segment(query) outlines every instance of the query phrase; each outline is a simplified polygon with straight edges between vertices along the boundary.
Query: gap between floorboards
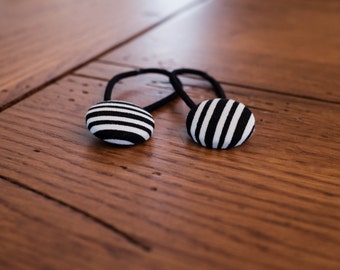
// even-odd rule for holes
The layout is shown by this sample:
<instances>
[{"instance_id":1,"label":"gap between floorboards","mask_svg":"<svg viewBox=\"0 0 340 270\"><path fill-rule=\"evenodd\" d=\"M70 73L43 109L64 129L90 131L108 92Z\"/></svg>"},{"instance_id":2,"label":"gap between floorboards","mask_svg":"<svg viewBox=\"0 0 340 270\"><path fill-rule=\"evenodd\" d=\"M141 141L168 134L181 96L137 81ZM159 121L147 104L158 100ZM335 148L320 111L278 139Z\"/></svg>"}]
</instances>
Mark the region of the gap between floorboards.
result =
<instances>
[{"instance_id":1,"label":"gap between floorboards","mask_svg":"<svg viewBox=\"0 0 340 270\"><path fill-rule=\"evenodd\" d=\"M224 84L230 86L248 89L257 91L270 93L277 94L282 96L286 96L305 99L310 100L327 103L333 104L340 105L340 102L328 100L320 98L312 97L308 96L289 93L284 93L280 91L274 89L264 88L254 86L226 81L219 81L220 84ZM106 65L114 65L119 67L135 69L141 69L146 67L143 67L132 65L105 60L99 59L95 61ZM106 78L95 76L86 75L77 73L75 69L70 75L80 77L104 81L108 81ZM204 79L197 77L194 78L198 80L204 81ZM186 75L181 75L184 77L190 77L192 76ZM116 74L112 74L113 77Z\"/></svg>"},{"instance_id":2,"label":"gap between floorboards","mask_svg":"<svg viewBox=\"0 0 340 270\"><path fill-rule=\"evenodd\" d=\"M80 64L66 71L52 79L51 79L27 92L21 96L1 106L0 107L0 113L5 110L11 107L25 99L33 95L42 90L51 84L63 78L78 69L86 65L95 60L100 58L106 54L119 48L138 38L147 33L166 22L182 14L191 10L196 7L209 2L209 0L198 0L200 1L193 2L186 5L147 27L143 30L140 31L135 34L111 47L92 57Z\"/></svg>"},{"instance_id":3,"label":"gap between floorboards","mask_svg":"<svg viewBox=\"0 0 340 270\"><path fill-rule=\"evenodd\" d=\"M65 207L81 215L102 226L121 237L131 244L146 252L151 252L152 248L148 245L137 239L120 229L115 226L100 219L78 208L63 201L53 197L45 193L39 191L26 185L8 177L0 175L0 179L1 179L27 191L29 191L37 195L55 203L63 207Z\"/></svg>"}]
</instances>

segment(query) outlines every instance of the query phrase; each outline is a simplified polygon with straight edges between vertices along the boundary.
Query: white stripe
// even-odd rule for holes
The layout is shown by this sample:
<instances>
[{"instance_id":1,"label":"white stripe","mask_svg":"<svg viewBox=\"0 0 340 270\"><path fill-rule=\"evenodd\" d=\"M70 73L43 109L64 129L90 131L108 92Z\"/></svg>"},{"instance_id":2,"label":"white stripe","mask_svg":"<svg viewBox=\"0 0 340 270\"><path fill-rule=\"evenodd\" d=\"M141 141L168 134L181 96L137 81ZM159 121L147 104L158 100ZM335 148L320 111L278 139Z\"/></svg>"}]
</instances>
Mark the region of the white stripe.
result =
<instances>
[{"instance_id":1,"label":"white stripe","mask_svg":"<svg viewBox=\"0 0 340 270\"><path fill-rule=\"evenodd\" d=\"M140 135L141 136L146 140L150 138L150 135L145 131L134 127L130 127L121 125L111 124L102 124L104 125L99 125L93 126L90 130L91 133L94 134L99 131L109 130L120 131L124 131Z\"/></svg>"},{"instance_id":2,"label":"white stripe","mask_svg":"<svg viewBox=\"0 0 340 270\"><path fill-rule=\"evenodd\" d=\"M129 108L137 110L141 112L143 112L150 116L152 116L149 112L142 108L132 103L128 102L116 101L112 101L114 102L105 102L97 104L91 107L89 110L90 112L92 109L99 108L103 108L103 106L111 107L115 107L119 106L120 107Z\"/></svg>"},{"instance_id":3,"label":"white stripe","mask_svg":"<svg viewBox=\"0 0 340 270\"><path fill-rule=\"evenodd\" d=\"M253 128L255 124L255 119L253 114L251 114L251 116L248 121L248 122L244 131L241 139L240 140L235 146L236 147L242 144L246 139L249 135Z\"/></svg>"},{"instance_id":4,"label":"white stripe","mask_svg":"<svg viewBox=\"0 0 340 270\"><path fill-rule=\"evenodd\" d=\"M146 118L144 119L148 119L153 122L155 122L154 121L151 115L149 116L142 113L141 113L127 109L114 108L96 108L92 110L92 108L87 114L87 115L91 113L98 112L118 112L127 113L140 116Z\"/></svg>"},{"instance_id":5,"label":"white stripe","mask_svg":"<svg viewBox=\"0 0 340 270\"><path fill-rule=\"evenodd\" d=\"M217 98L213 100L208 109L202 124L199 136L199 140L202 146L206 146L205 141L205 137L208 126L211 119L211 117L216 107L217 103L220 99Z\"/></svg>"},{"instance_id":6,"label":"white stripe","mask_svg":"<svg viewBox=\"0 0 340 270\"><path fill-rule=\"evenodd\" d=\"M134 143L126 140L112 139L105 139L107 140L103 140L109 143L120 145L126 145L126 146L130 145L134 145Z\"/></svg>"},{"instance_id":7,"label":"white stripe","mask_svg":"<svg viewBox=\"0 0 340 270\"><path fill-rule=\"evenodd\" d=\"M136 124L147 128L151 130L153 130L153 127L149 124L145 122L138 120L125 117L113 116L100 116L96 117L93 117L88 119L87 121L87 125L88 127L91 123L99 121L119 121L123 122Z\"/></svg>"},{"instance_id":8,"label":"white stripe","mask_svg":"<svg viewBox=\"0 0 340 270\"><path fill-rule=\"evenodd\" d=\"M202 111L205 105L208 101L208 100L201 102L197 109L194 115L194 117L192 121L191 126L190 133L194 141L197 143L197 141L195 137L195 133L197 126L198 121Z\"/></svg>"},{"instance_id":9,"label":"white stripe","mask_svg":"<svg viewBox=\"0 0 340 270\"><path fill-rule=\"evenodd\" d=\"M223 145L222 148L223 149L227 148L231 142L233 135L237 126L237 124L245 106L244 104L240 103L239 103L237 108L234 114L228 129L226 137Z\"/></svg>"},{"instance_id":10,"label":"white stripe","mask_svg":"<svg viewBox=\"0 0 340 270\"><path fill-rule=\"evenodd\" d=\"M111 100L109 101L101 102L94 105L90 108L93 108L107 106L115 107L118 106L125 106L123 105L130 107L138 109L142 109L140 107L130 102L115 100Z\"/></svg>"},{"instance_id":11,"label":"white stripe","mask_svg":"<svg viewBox=\"0 0 340 270\"><path fill-rule=\"evenodd\" d=\"M215 148L215 150L218 146L219 141L227 118L232 107L235 101L231 99L229 100L228 100L226 105L222 113L216 128L215 135L214 133L212 148Z\"/></svg>"}]
</instances>

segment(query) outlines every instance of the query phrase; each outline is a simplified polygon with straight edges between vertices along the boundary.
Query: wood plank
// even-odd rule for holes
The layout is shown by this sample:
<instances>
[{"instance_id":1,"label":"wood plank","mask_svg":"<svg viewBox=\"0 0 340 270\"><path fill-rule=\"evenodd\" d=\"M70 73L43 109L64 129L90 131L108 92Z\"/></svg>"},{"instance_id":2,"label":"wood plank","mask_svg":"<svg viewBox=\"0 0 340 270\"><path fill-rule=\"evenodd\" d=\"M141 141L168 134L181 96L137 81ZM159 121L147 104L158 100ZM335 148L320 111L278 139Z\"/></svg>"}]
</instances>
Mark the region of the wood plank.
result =
<instances>
[{"instance_id":1,"label":"wood plank","mask_svg":"<svg viewBox=\"0 0 340 270\"><path fill-rule=\"evenodd\" d=\"M340 247L340 216L337 210L340 206L339 170L340 128L337 122L340 116L339 105L223 85L229 96L246 104L253 110L257 119L256 134L242 147L229 151L216 151L200 148L189 140L184 123L188 108L179 100L155 113L156 129L152 139L146 143L132 148L115 148L99 142L86 130L84 116L88 108L103 97L104 81L75 76L68 76L0 114L0 143L1 174L43 192L124 230L150 247L155 258L176 263L178 269L294 269L298 268L315 269L338 269L340 265L339 255ZM141 100L147 103L169 91L168 85L164 83L164 78L137 77L118 85L113 96L140 104ZM212 95L199 80L193 80L198 88L187 84L186 88L196 101L204 99ZM165 268L167 264L161 262L158 269Z\"/></svg>"},{"instance_id":2,"label":"wood plank","mask_svg":"<svg viewBox=\"0 0 340 270\"><path fill-rule=\"evenodd\" d=\"M158 264L148 253L133 245L114 232L83 214L68 208L64 205L17 186L0 178L0 188L1 192L0 201L0 242L0 269L112 269L113 267L121 269L149 269Z\"/></svg>"},{"instance_id":3,"label":"wood plank","mask_svg":"<svg viewBox=\"0 0 340 270\"><path fill-rule=\"evenodd\" d=\"M123 47L102 57L106 61L143 67L150 66L160 66L172 69L180 67L191 67L206 70L213 74L221 81L242 86L261 88L274 91L336 102L340 103L340 52L339 48L340 38L340 1L329 1L315 0L311 1L289 0L270 1L254 0L227 0L223 1L211 1L207 4L193 10L153 30Z\"/></svg>"},{"instance_id":4,"label":"wood plank","mask_svg":"<svg viewBox=\"0 0 340 270\"><path fill-rule=\"evenodd\" d=\"M0 47L0 107L18 98L41 85L51 80L111 48L158 23L170 16L199 1L191 0L165 0L160 3L150 0L110 1L112 0L94 1L59 0L55 1L32 0L30 1L0 1L0 26L1 30Z\"/></svg>"}]
</instances>

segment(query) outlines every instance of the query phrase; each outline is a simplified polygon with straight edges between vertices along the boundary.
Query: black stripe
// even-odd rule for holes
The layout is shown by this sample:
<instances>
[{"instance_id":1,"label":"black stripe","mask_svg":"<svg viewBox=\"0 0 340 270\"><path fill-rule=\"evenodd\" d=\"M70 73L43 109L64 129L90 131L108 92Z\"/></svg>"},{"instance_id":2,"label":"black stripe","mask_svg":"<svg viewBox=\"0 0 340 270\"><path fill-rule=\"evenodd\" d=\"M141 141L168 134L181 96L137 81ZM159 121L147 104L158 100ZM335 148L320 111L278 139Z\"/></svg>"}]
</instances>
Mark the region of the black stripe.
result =
<instances>
[{"instance_id":1,"label":"black stripe","mask_svg":"<svg viewBox=\"0 0 340 270\"><path fill-rule=\"evenodd\" d=\"M110 100L108 101L104 101L100 102L93 106L101 105L105 105L103 106L110 104L121 104L130 105L134 107L138 107L139 109L139 106L135 104L123 101L117 100Z\"/></svg>"},{"instance_id":2,"label":"black stripe","mask_svg":"<svg viewBox=\"0 0 340 270\"><path fill-rule=\"evenodd\" d=\"M199 137L200 131L205 117L210 106L212 102L212 100L209 100L204 106L203 110L202 110L200 115L199 118L197 125L197 127L195 131L195 137L198 143L200 144Z\"/></svg>"},{"instance_id":3,"label":"black stripe","mask_svg":"<svg viewBox=\"0 0 340 270\"><path fill-rule=\"evenodd\" d=\"M95 136L103 140L112 139L124 140L134 143L132 144L136 144L144 142L145 140L143 137L137 134L124 131L110 130L102 130L104 131L99 131L95 133Z\"/></svg>"},{"instance_id":4,"label":"black stripe","mask_svg":"<svg viewBox=\"0 0 340 270\"><path fill-rule=\"evenodd\" d=\"M191 110L188 114L186 120L186 125L188 133L192 138L190 131L194 116L196 111L197 111L198 107L198 104L195 108L191 109Z\"/></svg>"},{"instance_id":5,"label":"black stripe","mask_svg":"<svg viewBox=\"0 0 340 270\"><path fill-rule=\"evenodd\" d=\"M228 147L229 148L231 148L235 146L239 141L241 139L247 124L249 121L250 117L252 114L250 110L246 107L244 107L238 122L231 141Z\"/></svg>"},{"instance_id":6,"label":"black stripe","mask_svg":"<svg viewBox=\"0 0 340 270\"><path fill-rule=\"evenodd\" d=\"M251 131L247 137L244 141L245 142L248 140L254 131L255 129L255 123Z\"/></svg>"},{"instance_id":7,"label":"black stripe","mask_svg":"<svg viewBox=\"0 0 340 270\"><path fill-rule=\"evenodd\" d=\"M149 117L151 117L149 113L142 109L143 110L137 110L142 108L132 104L122 103L120 103L124 105L128 105L132 106L132 108L128 107L120 106L113 103L112 102L113 106L110 106L110 104L107 104L107 103L100 106L94 105L97 107L92 107L88 110L88 114L91 113L92 110L107 108L109 108L113 110L116 109L122 109L129 110L143 114Z\"/></svg>"},{"instance_id":8,"label":"black stripe","mask_svg":"<svg viewBox=\"0 0 340 270\"><path fill-rule=\"evenodd\" d=\"M149 119L150 118L145 118L141 116L135 115L130 113L126 113L114 111L97 111L99 112L94 112L87 115L86 117L86 121L87 121L93 117L104 116L111 116L124 117L136 120L139 120L148 124L153 127L154 127L154 122ZM88 127L90 129L93 124L94 123L90 123Z\"/></svg>"},{"instance_id":9,"label":"black stripe","mask_svg":"<svg viewBox=\"0 0 340 270\"><path fill-rule=\"evenodd\" d=\"M209 121L209 122L205 136L205 141L206 147L212 148L213 144L213 139L217 126L218 122L227 103L225 99L220 99L222 100L219 100Z\"/></svg>"},{"instance_id":10,"label":"black stripe","mask_svg":"<svg viewBox=\"0 0 340 270\"><path fill-rule=\"evenodd\" d=\"M88 128L91 129L91 127L99 125L104 124L113 124L123 126L138 128L138 129L146 131L151 137L152 131L152 129L147 128L147 127L132 123L130 123L122 121L97 121L93 123L92 124L91 122L92 126Z\"/></svg>"},{"instance_id":11,"label":"black stripe","mask_svg":"<svg viewBox=\"0 0 340 270\"><path fill-rule=\"evenodd\" d=\"M228 116L224 124L222 132L220 136L220 137L217 149L218 148L220 150L223 145L226 135L232 119L237 108L239 104L239 103L235 101L232 106L228 114ZM228 102L231 102L229 99Z\"/></svg>"}]
</instances>

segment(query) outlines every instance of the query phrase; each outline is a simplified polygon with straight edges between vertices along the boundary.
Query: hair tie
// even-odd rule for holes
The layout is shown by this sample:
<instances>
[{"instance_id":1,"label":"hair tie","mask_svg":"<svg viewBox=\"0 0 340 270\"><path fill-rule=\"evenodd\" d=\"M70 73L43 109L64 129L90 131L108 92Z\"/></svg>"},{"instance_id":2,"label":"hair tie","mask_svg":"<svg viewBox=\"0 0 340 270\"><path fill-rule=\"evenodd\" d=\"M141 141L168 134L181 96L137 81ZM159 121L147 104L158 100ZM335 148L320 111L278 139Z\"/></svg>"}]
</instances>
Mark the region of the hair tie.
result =
<instances>
[{"instance_id":1,"label":"hair tie","mask_svg":"<svg viewBox=\"0 0 340 270\"><path fill-rule=\"evenodd\" d=\"M197 105L193 102L184 90L182 84L179 79L174 79L170 77L174 85L177 92L184 101L191 109L187 117L186 122L187 130L190 137L198 144L207 148L220 149L227 149L239 146L249 139L254 131L255 127L255 119L253 113L243 104L231 99L227 99L221 86L215 79L203 71L191 69L177 69L172 72L175 76L183 74L191 74L198 75L210 82L218 98L204 101Z\"/></svg>"},{"instance_id":2,"label":"hair tie","mask_svg":"<svg viewBox=\"0 0 340 270\"><path fill-rule=\"evenodd\" d=\"M173 75L170 72L163 69L151 68L147 69L142 69L121 73L114 76L108 83L104 95L104 101L93 105L88 111L86 115L86 124L91 133L101 140L115 145L126 146L138 144L148 140L151 136L153 132L155 124L153 117L150 112L163 106L174 99L179 95L175 92L150 105L143 108L130 102L117 100L111 100L111 96L114 85L119 81L125 78L148 73L155 73L168 76L173 87L176 80L170 80Z\"/></svg>"}]
</instances>

